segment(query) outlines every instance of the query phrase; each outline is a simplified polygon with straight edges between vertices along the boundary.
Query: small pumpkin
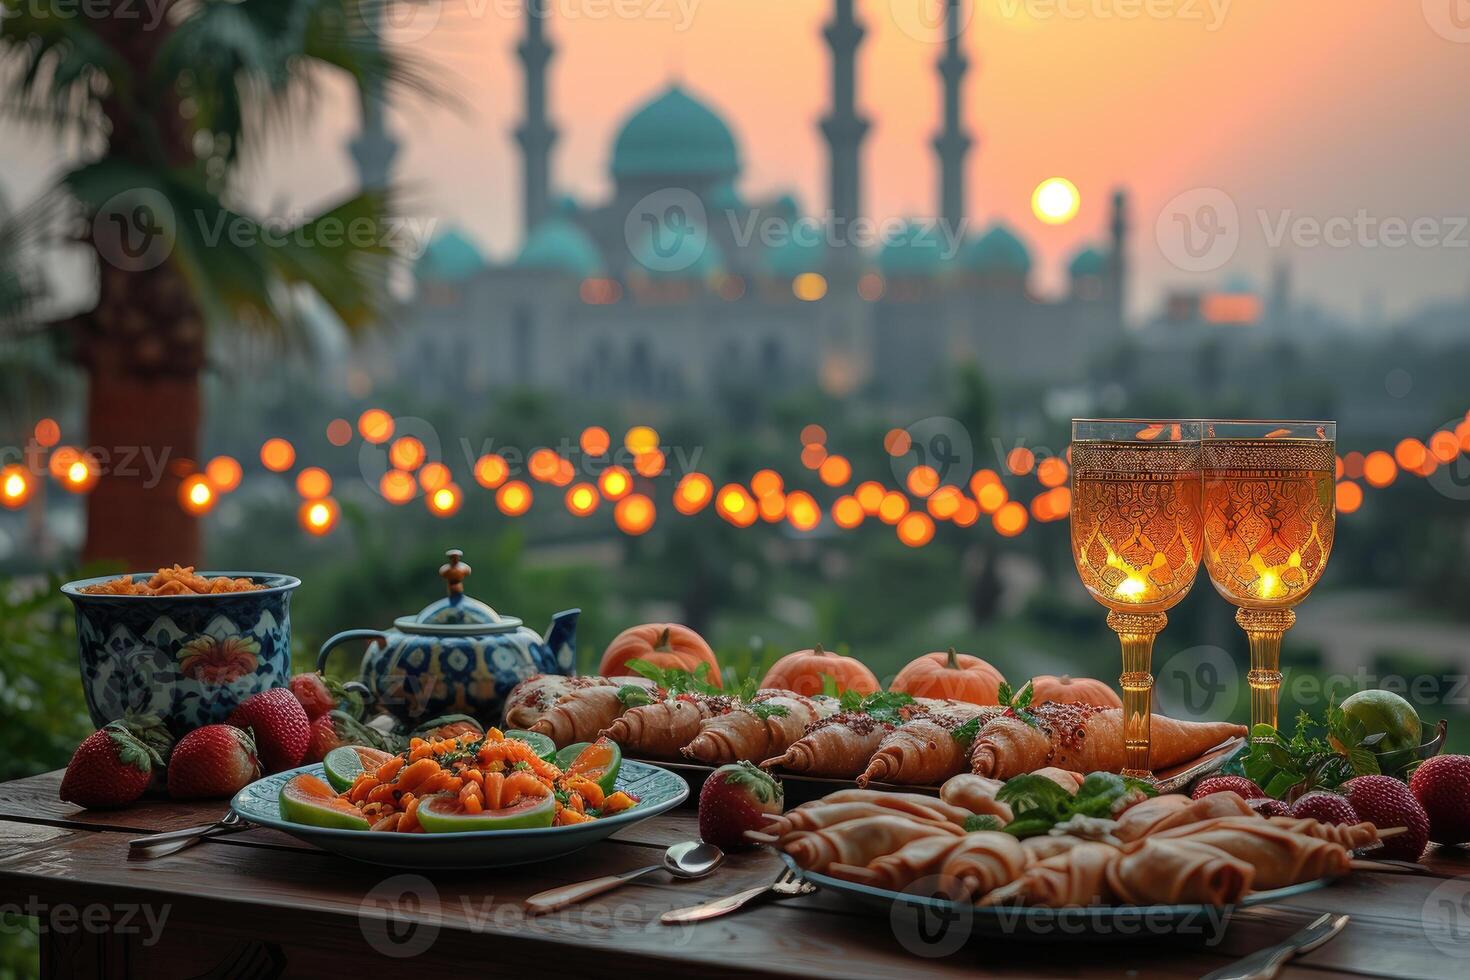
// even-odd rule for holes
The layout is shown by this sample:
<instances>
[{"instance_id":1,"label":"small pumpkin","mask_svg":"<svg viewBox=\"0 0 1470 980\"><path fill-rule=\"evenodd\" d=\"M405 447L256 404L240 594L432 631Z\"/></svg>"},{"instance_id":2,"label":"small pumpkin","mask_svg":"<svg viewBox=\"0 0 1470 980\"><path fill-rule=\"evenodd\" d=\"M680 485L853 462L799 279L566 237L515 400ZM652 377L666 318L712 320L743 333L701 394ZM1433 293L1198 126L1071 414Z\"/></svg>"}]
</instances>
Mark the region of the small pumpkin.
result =
<instances>
[{"instance_id":1,"label":"small pumpkin","mask_svg":"<svg viewBox=\"0 0 1470 980\"><path fill-rule=\"evenodd\" d=\"M1047 702L1080 703L1106 708L1122 708L1121 698L1111 686L1100 680L1089 678L1076 678L1064 674L1059 676L1049 675L1039 675L1032 678L1033 692L1033 705Z\"/></svg>"},{"instance_id":2,"label":"small pumpkin","mask_svg":"<svg viewBox=\"0 0 1470 980\"><path fill-rule=\"evenodd\" d=\"M997 669L981 658L959 653L951 646L947 652L928 653L912 661L901 670L890 686L890 690L918 697L959 700L980 705L998 705L999 686L1005 680Z\"/></svg>"},{"instance_id":3,"label":"small pumpkin","mask_svg":"<svg viewBox=\"0 0 1470 980\"><path fill-rule=\"evenodd\" d=\"M774 663L761 682L761 688L787 690L806 696L822 694L826 686L825 677L832 677L840 693L850 690L866 695L879 692L880 686L874 674L857 659L826 651L818 644L811 649L796 651L783 656Z\"/></svg>"},{"instance_id":4,"label":"small pumpkin","mask_svg":"<svg viewBox=\"0 0 1470 980\"><path fill-rule=\"evenodd\" d=\"M628 660L641 659L661 668L695 672L701 663L709 666L707 682L716 687L722 687L719 664L715 654L703 638L692 629L676 623L651 623L630 627L615 637L604 652L598 672L602 677L632 676L637 673L626 666Z\"/></svg>"}]
</instances>

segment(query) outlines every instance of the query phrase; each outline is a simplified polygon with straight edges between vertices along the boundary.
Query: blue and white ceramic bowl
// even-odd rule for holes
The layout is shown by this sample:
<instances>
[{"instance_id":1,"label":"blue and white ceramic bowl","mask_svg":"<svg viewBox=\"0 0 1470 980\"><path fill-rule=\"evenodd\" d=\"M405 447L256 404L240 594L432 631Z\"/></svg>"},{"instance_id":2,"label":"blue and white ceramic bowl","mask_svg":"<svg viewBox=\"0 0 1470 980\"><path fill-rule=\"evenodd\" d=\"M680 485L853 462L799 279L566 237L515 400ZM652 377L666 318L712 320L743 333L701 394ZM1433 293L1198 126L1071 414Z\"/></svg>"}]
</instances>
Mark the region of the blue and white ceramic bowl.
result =
<instances>
[{"instance_id":1,"label":"blue and white ceramic bowl","mask_svg":"<svg viewBox=\"0 0 1470 980\"><path fill-rule=\"evenodd\" d=\"M82 590L118 577L109 576L73 581L61 587L75 608L82 683L92 721L99 727L127 715L156 715L176 736L200 726L223 721L233 709L252 694L288 683L291 670L289 601L300 580L289 575L228 571L200 573L208 577L246 578L266 588L249 592L158 596L93 594ZM148 579L153 573L133 573L133 579Z\"/></svg>"}]
</instances>

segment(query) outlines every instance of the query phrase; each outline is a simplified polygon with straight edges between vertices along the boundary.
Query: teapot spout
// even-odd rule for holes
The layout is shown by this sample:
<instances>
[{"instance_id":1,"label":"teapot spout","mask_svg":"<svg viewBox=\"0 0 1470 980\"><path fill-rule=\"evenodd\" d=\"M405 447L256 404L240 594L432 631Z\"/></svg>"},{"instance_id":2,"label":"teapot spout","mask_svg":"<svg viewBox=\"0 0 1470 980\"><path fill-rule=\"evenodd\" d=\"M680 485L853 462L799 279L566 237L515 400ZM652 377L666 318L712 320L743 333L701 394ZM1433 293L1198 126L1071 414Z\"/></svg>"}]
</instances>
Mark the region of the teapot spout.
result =
<instances>
[{"instance_id":1,"label":"teapot spout","mask_svg":"<svg viewBox=\"0 0 1470 980\"><path fill-rule=\"evenodd\" d=\"M554 615L544 638L561 672L568 675L575 673L576 626L581 610L575 608L560 612Z\"/></svg>"}]
</instances>

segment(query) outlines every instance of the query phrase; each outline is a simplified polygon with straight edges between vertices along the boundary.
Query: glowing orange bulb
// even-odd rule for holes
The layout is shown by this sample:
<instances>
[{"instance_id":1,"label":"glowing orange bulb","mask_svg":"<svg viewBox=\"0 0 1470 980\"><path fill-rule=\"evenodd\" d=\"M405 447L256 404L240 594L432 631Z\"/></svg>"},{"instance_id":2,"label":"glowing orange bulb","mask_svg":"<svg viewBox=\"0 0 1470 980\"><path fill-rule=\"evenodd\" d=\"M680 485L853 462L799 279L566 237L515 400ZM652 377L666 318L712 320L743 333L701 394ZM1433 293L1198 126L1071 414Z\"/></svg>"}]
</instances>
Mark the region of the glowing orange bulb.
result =
<instances>
[{"instance_id":1,"label":"glowing orange bulb","mask_svg":"<svg viewBox=\"0 0 1470 980\"><path fill-rule=\"evenodd\" d=\"M394 421L391 415L382 409L368 409L359 415L358 424L358 431L364 440L373 444L381 444L392 437L395 427Z\"/></svg>"},{"instance_id":2,"label":"glowing orange bulb","mask_svg":"<svg viewBox=\"0 0 1470 980\"><path fill-rule=\"evenodd\" d=\"M1371 486L1378 488L1383 488L1393 483L1397 476L1397 465L1394 458L1384 451L1373 451L1365 458L1363 466L1363 478Z\"/></svg>"},{"instance_id":3,"label":"glowing orange bulb","mask_svg":"<svg viewBox=\"0 0 1470 980\"><path fill-rule=\"evenodd\" d=\"M477 482L482 486L488 489L495 489L505 482L508 475L508 465L502 456L495 454L487 454L480 457L477 461L474 468L474 475Z\"/></svg>"},{"instance_id":4,"label":"glowing orange bulb","mask_svg":"<svg viewBox=\"0 0 1470 980\"><path fill-rule=\"evenodd\" d=\"M296 487L299 494L305 499L317 499L327 496L332 488L332 479L326 471L318 467L308 467L298 473L296 481Z\"/></svg>"},{"instance_id":5,"label":"glowing orange bulb","mask_svg":"<svg viewBox=\"0 0 1470 980\"><path fill-rule=\"evenodd\" d=\"M629 493L632 488L632 479L627 470L620 466L611 466L604 470L599 477L598 483L600 491L607 500L614 501L620 499Z\"/></svg>"},{"instance_id":6,"label":"glowing orange bulb","mask_svg":"<svg viewBox=\"0 0 1470 980\"><path fill-rule=\"evenodd\" d=\"M959 508L951 521L958 527L967 528L973 526L978 520L980 513L980 509L977 503L968 497L962 497Z\"/></svg>"},{"instance_id":7,"label":"glowing orange bulb","mask_svg":"<svg viewBox=\"0 0 1470 980\"><path fill-rule=\"evenodd\" d=\"M32 480L26 470L20 466L13 464L0 469L0 504L9 509L16 509L25 504L32 493Z\"/></svg>"},{"instance_id":8,"label":"glowing orange bulb","mask_svg":"<svg viewBox=\"0 0 1470 980\"><path fill-rule=\"evenodd\" d=\"M339 447L347 445L352 439L352 426L346 419L337 418L329 422L326 428L326 437L331 445Z\"/></svg>"},{"instance_id":9,"label":"glowing orange bulb","mask_svg":"<svg viewBox=\"0 0 1470 980\"><path fill-rule=\"evenodd\" d=\"M648 531L655 521L656 513L652 500L642 494L634 493L624 497L615 504L614 517L616 525L626 534L634 536L640 535Z\"/></svg>"},{"instance_id":10,"label":"glowing orange bulb","mask_svg":"<svg viewBox=\"0 0 1470 980\"><path fill-rule=\"evenodd\" d=\"M821 464L819 470L819 477L824 484L831 487L837 487L846 484L851 477L852 468L848 459L840 455L830 455Z\"/></svg>"},{"instance_id":11,"label":"glowing orange bulb","mask_svg":"<svg viewBox=\"0 0 1470 980\"><path fill-rule=\"evenodd\" d=\"M888 431L885 435L883 443L885 450L890 456L897 457L905 455L910 450L912 443L912 438L906 430L901 428L895 428Z\"/></svg>"},{"instance_id":12,"label":"glowing orange bulb","mask_svg":"<svg viewBox=\"0 0 1470 980\"><path fill-rule=\"evenodd\" d=\"M845 529L855 528L861 524L866 516L864 507L854 496L845 495L840 497L833 503L831 511L833 522L838 526Z\"/></svg>"},{"instance_id":13,"label":"glowing orange bulb","mask_svg":"<svg viewBox=\"0 0 1470 980\"><path fill-rule=\"evenodd\" d=\"M1335 499L1337 513L1350 514L1358 510L1362 506L1364 494L1361 488L1357 483L1350 481L1341 481L1336 484Z\"/></svg>"},{"instance_id":14,"label":"glowing orange bulb","mask_svg":"<svg viewBox=\"0 0 1470 980\"><path fill-rule=\"evenodd\" d=\"M41 447L46 448L56 445L61 436L61 430L59 425L53 418L43 418L35 424L33 435L36 441Z\"/></svg>"},{"instance_id":15,"label":"glowing orange bulb","mask_svg":"<svg viewBox=\"0 0 1470 980\"><path fill-rule=\"evenodd\" d=\"M421 487L428 493L433 493L449 485L452 480L452 474L450 470L445 464L438 462L433 462L422 467L418 474L418 481Z\"/></svg>"},{"instance_id":16,"label":"glowing orange bulb","mask_svg":"<svg viewBox=\"0 0 1470 980\"><path fill-rule=\"evenodd\" d=\"M185 478L180 485L179 494L181 506L190 514L201 515L208 512L215 503L216 495L206 476L196 473Z\"/></svg>"},{"instance_id":17,"label":"glowing orange bulb","mask_svg":"<svg viewBox=\"0 0 1470 980\"><path fill-rule=\"evenodd\" d=\"M750 527L758 518L757 508L755 502L742 485L731 483L721 488L717 495L716 509L719 514L731 523L739 527Z\"/></svg>"},{"instance_id":18,"label":"glowing orange bulb","mask_svg":"<svg viewBox=\"0 0 1470 980\"><path fill-rule=\"evenodd\" d=\"M819 525L821 520L821 509L810 495L803 491L796 491L786 497L786 508L787 518L793 527L800 531L810 531Z\"/></svg>"},{"instance_id":19,"label":"glowing orange bulb","mask_svg":"<svg viewBox=\"0 0 1470 980\"><path fill-rule=\"evenodd\" d=\"M1044 522L1050 521L1053 517L1052 508L1052 500L1047 492L1042 492L1034 497L1031 503L1030 510L1032 515L1037 521Z\"/></svg>"},{"instance_id":20,"label":"glowing orange bulb","mask_svg":"<svg viewBox=\"0 0 1470 980\"><path fill-rule=\"evenodd\" d=\"M205 474L218 493L229 493L236 489L240 484L242 477L242 468L239 462L229 456L219 456L210 460L205 468Z\"/></svg>"},{"instance_id":21,"label":"glowing orange bulb","mask_svg":"<svg viewBox=\"0 0 1470 980\"><path fill-rule=\"evenodd\" d=\"M424 461L426 457L426 451L423 443L418 439L412 436L403 436L393 441L389 449L389 461L396 468L408 471L416 470Z\"/></svg>"},{"instance_id":22,"label":"glowing orange bulb","mask_svg":"<svg viewBox=\"0 0 1470 980\"><path fill-rule=\"evenodd\" d=\"M855 498L866 515L877 516L886 491L882 485L873 481L868 481L859 485L854 492Z\"/></svg>"},{"instance_id":23,"label":"glowing orange bulb","mask_svg":"<svg viewBox=\"0 0 1470 980\"><path fill-rule=\"evenodd\" d=\"M909 512L909 503L908 498L898 491L887 491L884 496L878 508L877 516L885 523L892 525L897 524L902 517Z\"/></svg>"},{"instance_id":24,"label":"glowing orange bulb","mask_svg":"<svg viewBox=\"0 0 1470 980\"><path fill-rule=\"evenodd\" d=\"M816 444L821 445L825 444L827 438L827 434L824 428L816 423L806 425L801 431L800 438L803 446Z\"/></svg>"},{"instance_id":25,"label":"glowing orange bulb","mask_svg":"<svg viewBox=\"0 0 1470 980\"><path fill-rule=\"evenodd\" d=\"M89 487L91 482L92 472L87 463L79 459L70 464L67 471L65 482L67 489L78 492Z\"/></svg>"},{"instance_id":26,"label":"glowing orange bulb","mask_svg":"<svg viewBox=\"0 0 1470 980\"><path fill-rule=\"evenodd\" d=\"M599 426L591 426L583 430L579 440L582 451L591 456L601 456L608 452L610 445L610 434L606 429Z\"/></svg>"},{"instance_id":27,"label":"glowing orange bulb","mask_svg":"<svg viewBox=\"0 0 1470 980\"><path fill-rule=\"evenodd\" d=\"M562 487L569 485L576 477L576 467L567 459L563 456L559 460L557 472L552 478L550 482L557 486Z\"/></svg>"},{"instance_id":28,"label":"glowing orange bulb","mask_svg":"<svg viewBox=\"0 0 1470 980\"><path fill-rule=\"evenodd\" d=\"M940 481L939 474L932 467L921 464L910 470L906 479L906 484L910 492L916 497L927 497L937 489Z\"/></svg>"},{"instance_id":29,"label":"glowing orange bulb","mask_svg":"<svg viewBox=\"0 0 1470 980\"><path fill-rule=\"evenodd\" d=\"M1047 457L1038 463L1036 471L1038 481L1044 486L1050 488L1059 487L1068 480L1068 468L1066 462L1058 457Z\"/></svg>"},{"instance_id":30,"label":"glowing orange bulb","mask_svg":"<svg viewBox=\"0 0 1470 980\"><path fill-rule=\"evenodd\" d=\"M427 504L431 512L440 517L446 517L451 516L459 510L462 504L462 494L459 488L451 482L429 493L427 499Z\"/></svg>"},{"instance_id":31,"label":"glowing orange bulb","mask_svg":"<svg viewBox=\"0 0 1470 980\"><path fill-rule=\"evenodd\" d=\"M1470 418L1459 423L1455 428L1454 433L1459 442L1460 448L1463 452L1470 453Z\"/></svg>"},{"instance_id":32,"label":"glowing orange bulb","mask_svg":"<svg viewBox=\"0 0 1470 980\"><path fill-rule=\"evenodd\" d=\"M977 502L981 510L988 514L995 514L1008 500L1008 494L1004 485L997 482L986 484L981 487L976 497Z\"/></svg>"},{"instance_id":33,"label":"glowing orange bulb","mask_svg":"<svg viewBox=\"0 0 1470 980\"><path fill-rule=\"evenodd\" d=\"M81 459L81 453L76 447L68 446L59 446L52 452L48 461L48 469L53 479L64 482L70 469L74 463Z\"/></svg>"},{"instance_id":34,"label":"glowing orange bulb","mask_svg":"<svg viewBox=\"0 0 1470 980\"><path fill-rule=\"evenodd\" d=\"M776 472L769 469L764 469L757 472L751 479L751 488L757 498L782 491L784 487L784 479Z\"/></svg>"},{"instance_id":35,"label":"glowing orange bulb","mask_svg":"<svg viewBox=\"0 0 1470 980\"><path fill-rule=\"evenodd\" d=\"M933 520L925 513L918 511L914 511L905 515L898 524L896 531L900 541L908 547L921 547L929 542L934 537L935 527Z\"/></svg>"},{"instance_id":36,"label":"glowing orange bulb","mask_svg":"<svg viewBox=\"0 0 1470 980\"><path fill-rule=\"evenodd\" d=\"M294 448L290 442L282 438L269 438L262 446L260 452L260 461L265 468L274 472L283 472L287 470L294 464L296 456Z\"/></svg>"},{"instance_id":37,"label":"glowing orange bulb","mask_svg":"<svg viewBox=\"0 0 1470 980\"><path fill-rule=\"evenodd\" d=\"M697 513L706 507L714 496L712 482L708 476L696 472L688 474L682 478L674 494L674 506L681 514L690 515Z\"/></svg>"},{"instance_id":38,"label":"glowing orange bulb","mask_svg":"<svg viewBox=\"0 0 1470 980\"><path fill-rule=\"evenodd\" d=\"M327 534L336 526L340 517L340 508L336 501L328 496L320 499L304 501L298 510L298 522L310 535L321 536Z\"/></svg>"},{"instance_id":39,"label":"glowing orange bulb","mask_svg":"<svg viewBox=\"0 0 1470 980\"><path fill-rule=\"evenodd\" d=\"M411 500L417 493L417 486L412 474L401 470L392 469L386 472L379 482L379 490L382 496L392 504L402 504Z\"/></svg>"},{"instance_id":40,"label":"glowing orange bulb","mask_svg":"<svg viewBox=\"0 0 1470 980\"><path fill-rule=\"evenodd\" d=\"M600 503L600 499L596 487L590 483L584 482L570 487L565 494L565 504L569 512L578 517L588 516L596 510Z\"/></svg>"},{"instance_id":41,"label":"glowing orange bulb","mask_svg":"<svg viewBox=\"0 0 1470 980\"><path fill-rule=\"evenodd\" d=\"M1016 501L1008 501L995 512L992 518L993 526L998 533L1006 537L1013 537L1019 535L1025 528L1029 522L1029 515L1026 508Z\"/></svg>"},{"instance_id":42,"label":"glowing orange bulb","mask_svg":"<svg viewBox=\"0 0 1470 980\"><path fill-rule=\"evenodd\" d=\"M760 496L756 503L756 509L761 519L769 523L775 523L785 519L787 512L787 495L781 492L777 492Z\"/></svg>"},{"instance_id":43,"label":"glowing orange bulb","mask_svg":"<svg viewBox=\"0 0 1470 980\"><path fill-rule=\"evenodd\" d=\"M1423 465L1427 455L1427 451L1423 443L1413 438L1406 438L1398 443L1394 451L1394 458L1398 466L1404 470L1413 471L1417 470Z\"/></svg>"},{"instance_id":44,"label":"glowing orange bulb","mask_svg":"<svg viewBox=\"0 0 1470 980\"><path fill-rule=\"evenodd\" d=\"M624 443L626 448L636 456L657 449L659 445L659 434L650 426L636 426L629 429L625 435Z\"/></svg>"},{"instance_id":45,"label":"glowing orange bulb","mask_svg":"<svg viewBox=\"0 0 1470 980\"><path fill-rule=\"evenodd\" d=\"M1431 437L1429 447L1431 454L1441 463L1451 463L1457 458L1461 450L1460 441L1453 432L1446 430L1439 430Z\"/></svg>"},{"instance_id":46,"label":"glowing orange bulb","mask_svg":"<svg viewBox=\"0 0 1470 980\"><path fill-rule=\"evenodd\" d=\"M634 469L641 475L650 479L659 476L664 470L666 461L663 453L656 448L636 455L634 462Z\"/></svg>"},{"instance_id":47,"label":"glowing orange bulb","mask_svg":"<svg viewBox=\"0 0 1470 980\"><path fill-rule=\"evenodd\" d=\"M812 443L805 446L800 455L801 463L808 469L818 469L827 458L827 450L822 444Z\"/></svg>"},{"instance_id":48,"label":"glowing orange bulb","mask_svg":"<svg viewBox=\"0 0 1470 980\"><path fill-rule=\"evenodd\" d=\"M1030 473L1035 465L1035 456L1031 449L1017 446L1008 453L1006 462L1007 468L1013 475L1022 476Z\"/></svg>"},{"instance_id":49,"label":"glowing orange bulb","mask_svg":"<svg viewBox=\"0 0 1470 980\"><path fill-rule=\"evenodd\" d=\"M938 488L927 500L927 508L931 516L940 520L947 520L953 517L959 511L962 498L961 490L953 486L946 485Z\"/></svg>"},{"instance_id":50,"label":"glowing orange bulb","mask_svg":"<svg viewBox=\"0 0 1470 980\"><path fill-rule=\"evenodd\" d=\"M1342 457L1343 469L1343 477L1355 480L1363 478L1365 456L1361 452L1353 451Z\"/></svg>"},{"instance_id":51,"label":"glowing orange bulb","mask_svg":"<svg viewBox=\"0 0 1470 980\"><path fill-rule=\"evenodd\" d=\"M560 458L554 450L547 448L541 448L532 452L528 460L528 471L533 478L542 482L548 482L554 478L560 469Z\"/></svg>"},{"instance_id":52,"label":"glowing orange bulb","mask_svg":"<svg viewBox=\"0 0 1470 980\"><path fill-rule=\"evenodd\" d=\"M997 484L1001 482L998 474L993 470L987 468L975 472L971 477L969 483L971 493L978 498L983 487L992 484Z\"/></svg>"},{"instance_id":53,"label":"glowing orange bulb","mask_svg":"<svg viewBox=\"0 0 1470 980\"><path fill-rule=\"evenodd\" d=\"M519 516L527 512L533 502L533 495L530 487L522 481L516 480L505 483L498 489L496 496L497 507L508 516Z\"/></svg>"}]
</instances>

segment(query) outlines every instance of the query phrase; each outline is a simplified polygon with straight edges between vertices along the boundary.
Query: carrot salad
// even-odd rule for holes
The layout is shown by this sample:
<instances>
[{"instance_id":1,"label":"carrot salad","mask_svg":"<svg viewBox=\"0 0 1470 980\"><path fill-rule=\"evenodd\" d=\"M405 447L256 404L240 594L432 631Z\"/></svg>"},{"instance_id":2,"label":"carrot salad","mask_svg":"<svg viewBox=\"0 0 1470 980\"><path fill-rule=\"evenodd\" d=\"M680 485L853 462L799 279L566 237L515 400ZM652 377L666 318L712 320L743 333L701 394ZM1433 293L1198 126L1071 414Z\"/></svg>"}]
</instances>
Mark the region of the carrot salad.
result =
<instances>
[{"instance_id":1,"label":"carrot salad","mask_svg":"<svg viewBox=\"0 0 1470 980\"><path fill-rule=\"evenodd\" d=\"M621 790L605 796L597 781L565 771L539 757L527 742L506 738L499 729L491 728L483 735L468 733L442 739L412 739L408 748L373 771L361 773L350 788L339 796L357 808L368 821L372 831L424 832L417 819L419 802L436 793L456 793L460 810L468 815L512 806L525 797L555 796L553 827L581 823L629 809L639 801Z\"/></svg>"}]
</instances>

